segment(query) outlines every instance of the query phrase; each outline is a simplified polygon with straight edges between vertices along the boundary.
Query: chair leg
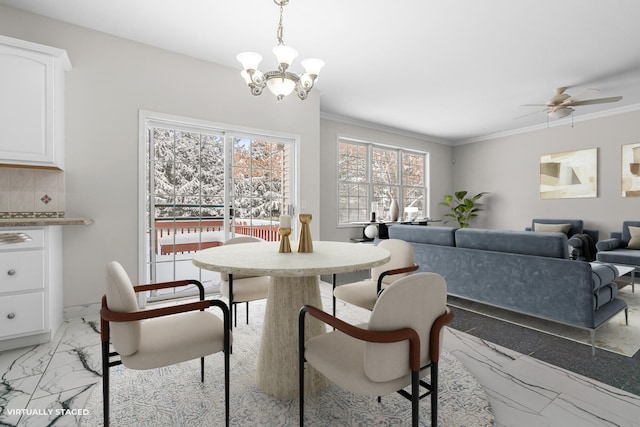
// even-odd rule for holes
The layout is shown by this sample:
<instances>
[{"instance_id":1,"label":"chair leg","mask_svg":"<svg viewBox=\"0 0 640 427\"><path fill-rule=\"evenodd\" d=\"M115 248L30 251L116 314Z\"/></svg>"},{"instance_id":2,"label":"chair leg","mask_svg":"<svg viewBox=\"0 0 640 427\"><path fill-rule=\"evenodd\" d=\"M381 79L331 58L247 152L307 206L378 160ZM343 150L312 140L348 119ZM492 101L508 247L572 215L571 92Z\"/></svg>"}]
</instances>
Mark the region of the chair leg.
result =
<instances>
[{"instance_id":1,"label":"chair leg","mask_svg":"<svg viewBox=\"0 0 640 427\"><path fill-rule=\"evenodd\" d=\"M229 285L229 309L231 314L234 315L234 313L237 319L237 310L235 310L235 307L233 301L233 275L229 273L228 277ZM230 322L230 329L232 332L233 326L233 322Z\"/></svg>"},{"instance_id":2,"label":"chair leg","mask_svg":"<svg viewBox=\"0 0 640 427\"><path fill-rule=\"evenodd\" d=\"M419 371L412 371L411 397L412 407L412 427L418 427L419 419L419 403L420 399L419 380ZM436 426L432 424L432 427ZM433 423L433 416L432 421Z\"/></svg>"},{"instance_id":3,"label":"chair leg","mask_svg":"<svg viewBox=\"0 0 640 427\"><path fill-rule=\"evenodd\" d=\"M201 357L201 382L204 382L204 367L205 369L204 357Z\"/></svg>"},{"instance_id":4,"label":"chair leg","mask_svg":"<svg viewBox=\"0 0 640 427\"><path fill-rule=\"evenodd\" d=\"M105 427L109 427L109 341L106 342L102 342L102 364L103 396L103 423Z\"/></svg>"},{"instance_id":5,"label":"chair leg","mask_svg":"<svg viewBox=\"0 0 640 427\"><path fill-rule=\"evenodd\" d=\"M230 351L224 351L225 365L225 427L229 427L230 421L230 389L229 391L230 383L230 370L229 366L230 356L229 358Z\"/></svg>"},{"instance_id":6,"label":"chair leg","mask_svg":"<svg viewBox=\"0 0 640 427\"><path fill-rule=\"evenodd\" d=\"M299 367L298 365L299 373L299 413L300 417L299 422L300 427L304 426L304 359L305 361L304 354L305 347L304 334L304 313L301 313L299 317L298 333L299 337L298 338L299 344L298 348L299 358Z\"/></svg>"},{"instance_id":7,"label":"chair leg","mask_svg":"<svg viewBox=\"0 0 640 427\"><path fill-rule=\"evenodd\" d=\"M249 322L249 303L247 300L246 305L246 323L248 326Z\"/></svg>"},{"instance_id":8,"label":"chair leg","mask_svg":"<svg viewBox=\"0 0 640 427\"><path fill-rule=\"evenodd\" d=\"M433 362L431 366L431 421L432 427L437 427L438 400L438 362Z\"/></svg>"},{"instance_id":9,"label":"chair leg","mask_svg":"<svg viewBox=\"0 0 640 427\"><path fill-rule=\"evenodd\" d=\"M332 283L333 291L332 289L333 307L333 315L335 318L336 314L336 301L335 294L334 294L336 287L337 283L337 278L335 273L333 274L332 275Z\"/></svg>"}]
</instances>

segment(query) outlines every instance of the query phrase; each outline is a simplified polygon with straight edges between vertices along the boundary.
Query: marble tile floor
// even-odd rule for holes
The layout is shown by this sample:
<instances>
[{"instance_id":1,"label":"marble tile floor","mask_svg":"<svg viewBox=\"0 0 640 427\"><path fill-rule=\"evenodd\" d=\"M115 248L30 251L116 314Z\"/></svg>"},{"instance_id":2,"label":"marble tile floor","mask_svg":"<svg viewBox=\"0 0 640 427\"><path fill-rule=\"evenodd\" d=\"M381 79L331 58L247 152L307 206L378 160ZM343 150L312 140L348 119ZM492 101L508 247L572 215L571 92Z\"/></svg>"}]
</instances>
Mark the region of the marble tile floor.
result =
<instances>
[{"instance_id":1,"label":"marble tile floor","mask_svg":"<svg viewBox=\"0 0 640 427\"><path fill-rule=\"evenodd\" d=\"M450 328L445 338L445 348L459 359L476 377L485 390L494 412L496 426L637 426L640 419L640 396L548 363L526 354L493 343L458 329ZM84 407L100 375L100 352L98 320L97 316L66 321L53 341L43 345L0 352L0 370L2 377L0 392L0 426L79 426ZM467 320L464 313L458 313L458 328ZM498 336L505 325L493 325L491 329ZM523 346L522 340L516 339L512 347ZM476 331L483 328L481 322L475 322ZM594 359L588 358L587 362L597 362L601 352ZM511 336L509 332L501 335Z\"/></svg>"}]
</instances>

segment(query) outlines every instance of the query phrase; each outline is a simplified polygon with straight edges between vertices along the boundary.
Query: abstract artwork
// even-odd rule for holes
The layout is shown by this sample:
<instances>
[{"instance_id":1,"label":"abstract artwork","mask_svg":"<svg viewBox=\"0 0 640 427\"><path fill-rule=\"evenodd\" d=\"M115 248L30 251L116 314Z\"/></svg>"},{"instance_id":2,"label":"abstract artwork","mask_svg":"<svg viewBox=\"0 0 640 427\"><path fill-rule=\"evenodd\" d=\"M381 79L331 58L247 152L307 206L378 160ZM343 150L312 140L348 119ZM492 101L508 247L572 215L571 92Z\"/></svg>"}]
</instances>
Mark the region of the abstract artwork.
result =
<instances>
[{"instance_id":1,"label":"abstract artwork","mask_svg":"<svg viewBox=\"0 0 640 427\"><path fill-rule=\"evenodd\" d=\"M640 197L640 143L633 143L631 144L622 145L622 150L621 181L622 197Z\"/></svg>"},{"instance_id":2,"label":"abstract artwork","mask_svg":"<svg viewBox=\"0 0 640 427\"><path fill-rule=\"evenodd\" d=\"M540 199L579 198L597 197L597 148L542 155L540 159Z\"/></svg>"}]
</instances>

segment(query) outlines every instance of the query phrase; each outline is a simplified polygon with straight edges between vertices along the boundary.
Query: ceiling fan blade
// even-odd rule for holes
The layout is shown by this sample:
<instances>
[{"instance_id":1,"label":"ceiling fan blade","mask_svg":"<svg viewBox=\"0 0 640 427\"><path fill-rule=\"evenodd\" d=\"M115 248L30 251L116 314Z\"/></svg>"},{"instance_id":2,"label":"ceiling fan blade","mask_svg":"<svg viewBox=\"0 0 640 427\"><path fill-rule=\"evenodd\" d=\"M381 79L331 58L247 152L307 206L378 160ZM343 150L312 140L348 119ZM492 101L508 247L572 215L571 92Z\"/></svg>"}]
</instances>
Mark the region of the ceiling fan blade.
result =
<instances>
[{"instance_id":1,"label":"ceiling fan blade","mask_svg":"<svg viewBox=\"0 0 640 427\"><path fill-rule=\"evenodd\" d=\"M598 91L600 90L593 88L588 88L581 91L576 94L569 97L565 102L568 103L573 101L577 101L585 99L593 96L600 92Z\"/></svg>"},{"instance_id":2,"label":"ceiling fan blade","mask_svg":"<svg viewBox=\"0 0 640 427\"><path fill-rule=\"evenodd\" d=\"M532 106L543 107L547 107L547 104L523 104L520 106Z\"/></svg>"},{"instance_id":3,"label":"ceiling fan blade","mask_svg":"<svg viewBox=\"0 0 640 427\"><path fill-rule=\"evenodd\" d=\"M587 105L598 104L615 102L619 101L624 97L620 96L616 96L614 97L602 98L596 99L592 99L580 101L571 102L567 105L574 106L578 106Z\"/></svg>"},{"instance_id":4,"label":"ceiling fan blade","mask_svg":"<svg viewBox=\"0 0 640 427\"><path fill-rule=\"evenodd\" d=\"M513 118L513 120L515 120L538 114L542 112L546 112L550 110L548 108L544 108L546 109L538 110L519 116Z\"/></svg>"}]
</instances>

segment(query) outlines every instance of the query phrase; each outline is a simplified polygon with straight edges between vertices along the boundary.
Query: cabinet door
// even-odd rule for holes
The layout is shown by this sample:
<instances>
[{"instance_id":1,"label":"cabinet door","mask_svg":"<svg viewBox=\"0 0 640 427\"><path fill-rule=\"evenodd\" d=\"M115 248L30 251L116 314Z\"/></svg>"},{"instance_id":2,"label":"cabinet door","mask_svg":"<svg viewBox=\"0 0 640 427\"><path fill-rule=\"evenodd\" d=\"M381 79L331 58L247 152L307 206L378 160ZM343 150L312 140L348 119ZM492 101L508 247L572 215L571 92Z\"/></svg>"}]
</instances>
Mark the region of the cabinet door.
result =
<instances>
[{"instance_id":1,"label":"cabinet door","mask_svg":"<svg viewBox=\"0 0 640 427\"><path fill-rule=\"evenodd\" d=\"M0 85L0 158L4 161L32 164L54 164L53 130L53 85L53 70L54 62L51 56L0 45L0 68L2 72Z\"/></svg>"}]
</instances>

